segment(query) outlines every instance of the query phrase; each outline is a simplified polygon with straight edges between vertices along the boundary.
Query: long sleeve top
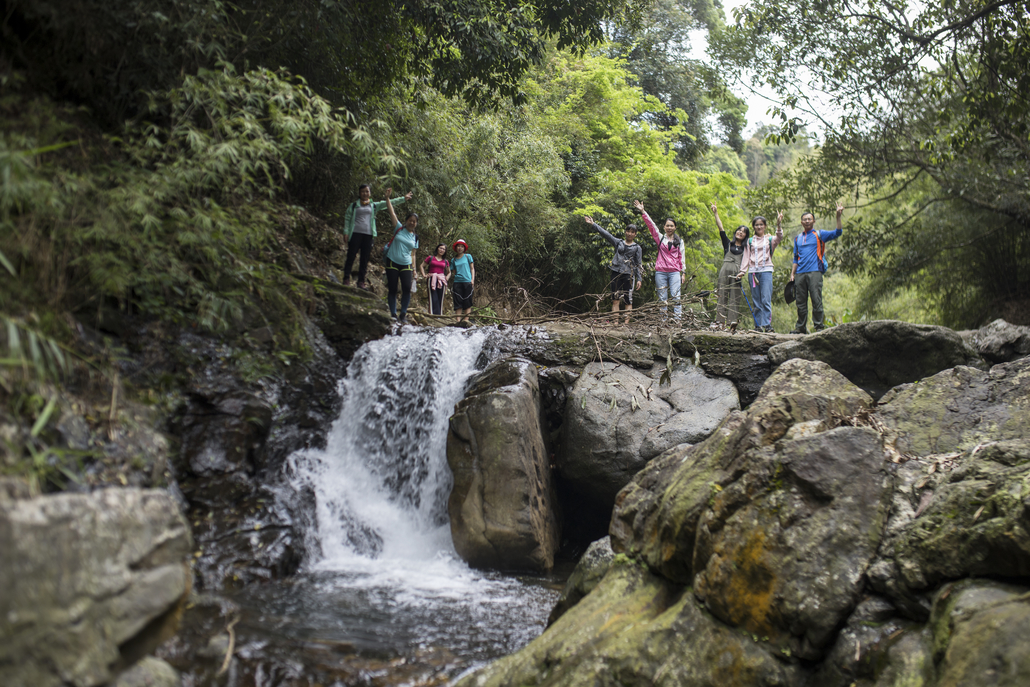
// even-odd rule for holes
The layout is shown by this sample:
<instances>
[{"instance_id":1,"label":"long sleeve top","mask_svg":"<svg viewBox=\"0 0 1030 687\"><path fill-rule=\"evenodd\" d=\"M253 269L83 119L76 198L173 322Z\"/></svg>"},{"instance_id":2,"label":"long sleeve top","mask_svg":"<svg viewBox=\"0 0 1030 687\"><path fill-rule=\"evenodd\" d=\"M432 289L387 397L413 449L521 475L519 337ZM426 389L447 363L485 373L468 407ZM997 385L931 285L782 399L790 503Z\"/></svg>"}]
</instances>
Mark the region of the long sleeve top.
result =
<instances>
[{"instance_id":1,"label":"long sleeve top","mask_svg":"<svg viewBox=\"0 0 1030 687\"><path fill-rule=\"evenodd\" d=\"M655 224L646 212L642 212L643 219L650 232L652 238L657 245L658 253L654 269L659 272L683 272L685 268L685 257L683 240L675 235L671 241L665 236L660 234Z\"/></svg>"},{"instance_id":2,"label":"long sleeve top","mask_svg":"<svg viewBox=\"0 0 1030 687\"><path fill-rule=\"evenodd\" d=\"M596 224L591 224L592 228L600 234L615 247L615 253L610 267L612 271L622 274L632 274L634 281L642 281L642 248L638 243L628 244L622 239L617 238Z\"/></svg>"}]
</instances>

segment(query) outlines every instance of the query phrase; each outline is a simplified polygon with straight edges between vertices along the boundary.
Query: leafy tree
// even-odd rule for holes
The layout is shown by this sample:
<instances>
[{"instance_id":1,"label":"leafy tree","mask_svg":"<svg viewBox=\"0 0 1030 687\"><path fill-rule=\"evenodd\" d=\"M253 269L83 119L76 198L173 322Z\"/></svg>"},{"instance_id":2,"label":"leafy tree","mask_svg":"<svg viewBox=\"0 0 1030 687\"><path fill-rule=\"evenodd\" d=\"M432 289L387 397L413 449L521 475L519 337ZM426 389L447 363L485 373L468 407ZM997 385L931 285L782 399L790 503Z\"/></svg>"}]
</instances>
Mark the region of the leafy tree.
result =
<instances>
[{"instance_id":1,"label":"leafy tree","mask_svg":"<svg viewBox=\"0 0 1030 687\"><path fill-rule=\"evenodd\" d=\"M807 165L779 179L775 192L789 200L827 211L839 197L868 198L861 206L860 225L878 238L906 245L907 259L881 261L882 241L868 241L855 231L846 232L843 245L852 249L848 263L853 270L893 269L891 281L898 289L918 283L930 286L926 274L953 270L956 264L981 264L977 255L1006 250L1006 264L1015 269L1001 281L990 268L963 273L968 279L946 290L946 324L969 326L999 313L1005 304L1021 304L1009 315L1020 321L1030 317L1030 281L1022 277L1030 263L1030 72L1030 4L1025 0L970 0L914 6L847 2L830 4L816 0L774 0L736 10L736 25L719 34L713 44L723 68L747 69L781 96L779 135L790 139L805 122L822 126L824 144ZM919 232L944 220L958 232L935 230L932 237ZM868 295L883 298L890 291L875 287ZM979 311L962 304L980 302Z\"/></svg>"},{"instance_id":2,"label":"leafy tree","mask_svg":"<svg viewBox=\"0 0 1030 687\"><path fill-rule=\"evenodd\" d=\"M695 164L708 148L713 135L720 133L725 144L739 151L743 143L741 131L746 121L746 104L729 92L720 78L700 61L688 58L692 33L699 29L712 29L722 25L721 13L711 0L655 0L639 29L629 25L610 25L610 57L625 57L627 69L636 75L643 92L658 99L670 109L666 112L649 112L644 115L653 125L666 130L678 129L681 133L675 143L678 162L682 165ZM713 132L711 118L716 120L719 132Z\"/></svg>"}]
</instances>

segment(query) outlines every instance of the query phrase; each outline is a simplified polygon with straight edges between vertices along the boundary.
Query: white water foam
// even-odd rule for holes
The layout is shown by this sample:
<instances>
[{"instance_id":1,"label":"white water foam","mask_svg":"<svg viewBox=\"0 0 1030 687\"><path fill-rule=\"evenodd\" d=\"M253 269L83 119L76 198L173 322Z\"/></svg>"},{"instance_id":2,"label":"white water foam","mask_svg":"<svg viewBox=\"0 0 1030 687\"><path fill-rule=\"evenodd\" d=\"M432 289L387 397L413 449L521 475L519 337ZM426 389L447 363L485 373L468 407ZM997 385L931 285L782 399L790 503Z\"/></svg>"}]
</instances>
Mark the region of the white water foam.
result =
<instances>
[{"instance_id":1,"label":"white water foam","mask_svg":"<svg viewBox=\"0 0 1030 687\"><path fill-rule=\"evenodd\" d=\"M463 393L486 338L485 332L444 329L433 331L409 331L368 344L357 354L341 387L343 408L328 437L325 450L303 450L290 457L288 464L294 488L315 498L316 524L308 549L319 552L308 564L312 570L378 571L412 567L425 574L439 571L445 578L454 574L451 563L454 557L445 504L452 482L445 455L448 419Z\"/></svg>"}]
</instances>

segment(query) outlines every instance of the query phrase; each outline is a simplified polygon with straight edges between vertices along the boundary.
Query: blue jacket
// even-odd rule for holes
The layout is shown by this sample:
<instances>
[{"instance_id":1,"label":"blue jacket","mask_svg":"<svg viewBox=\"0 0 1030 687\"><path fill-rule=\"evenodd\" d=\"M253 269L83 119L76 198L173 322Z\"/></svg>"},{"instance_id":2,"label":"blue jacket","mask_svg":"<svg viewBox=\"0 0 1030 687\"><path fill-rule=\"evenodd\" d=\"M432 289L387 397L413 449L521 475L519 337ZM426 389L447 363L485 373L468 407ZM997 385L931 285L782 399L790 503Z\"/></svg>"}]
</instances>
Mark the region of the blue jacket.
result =
<instances>
[{"instance_id":1,"label":"blue jacket","mask_svg":"<svg viewBox=\"0 0 1030 687\"><path fill-rule=\"evenodd\" d=\"M797 266L795 274L799 274L818 271L823 274L826 270L825 257L825 243L842 235L842 229L833 230L814 230L808 233L803 232L794 238L794 256L793 263Z\"/></svg>"}]
</instances>

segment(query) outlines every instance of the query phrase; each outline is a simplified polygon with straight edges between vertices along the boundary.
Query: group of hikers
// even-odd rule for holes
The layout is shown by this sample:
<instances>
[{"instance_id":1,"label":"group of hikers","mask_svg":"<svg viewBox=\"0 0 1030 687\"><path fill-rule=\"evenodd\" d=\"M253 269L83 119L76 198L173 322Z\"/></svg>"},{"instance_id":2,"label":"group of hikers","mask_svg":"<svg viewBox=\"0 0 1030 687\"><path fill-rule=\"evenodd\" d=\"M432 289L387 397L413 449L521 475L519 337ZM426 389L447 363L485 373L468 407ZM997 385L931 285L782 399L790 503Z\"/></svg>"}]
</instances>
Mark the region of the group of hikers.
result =
<instances>
[{"instance_id":1,"label":"group of hikers","mask_svg":"<svg viewBox=\"0 0 1030 687\"><path fill-rule=\"evenodd\" d=\"M367 289L367 269L376 232L375 214L385 207L389 212L394 232L384 254L391 317L404 324L415 282L415 252L419 248L417 213L409 212L402 224L394 208L413 198L411 192L391 200L392 188L386 189L385 200L373 203L369 185L361 184L358 197L345 212L344 232L348 243L343 285L349 285L355 258L359 259L357 287ZM742 280L748 276L755 327L760 331L772 332L772 295L773 253L783 240L782 212L777 214L775 235L768 235L766 217L756 216L749 226L737 226L732 239L726 235L715 201L711 206L725 255L718 274L716 322L736 328L743 294ZM843 205L837 204L835 230L815 230L815 216L809 211L801 215L801 231L794 239L789 291L793 291L797 306L797 322L791 334L807 334L808 300L812 305L812 323L817 332L825 327L822 293L826 243L841 236ZM467 243L460 238L450 246L455 256L448 260L446 244L438 244L419 266L418 274L428 283L431 314L442 315L444 291L453 275L452 297L458 321L468 321L472 307L476 268ZM665 315L668 301L673 300L673 317L677 320L682 316L681 289L686 280L686 265L683 239L678 234L675 219L666 217L661 233L638 199L633 201L634 209L639 212L657 248L654 283ZM620 239L594 222L591 216L584 217L587 224L614 246L610 284L614 317L628 323L633 305L633 294L643 285L642 248L636 241L638 226L629 223Z\"/></svg>"}]
</instances>

